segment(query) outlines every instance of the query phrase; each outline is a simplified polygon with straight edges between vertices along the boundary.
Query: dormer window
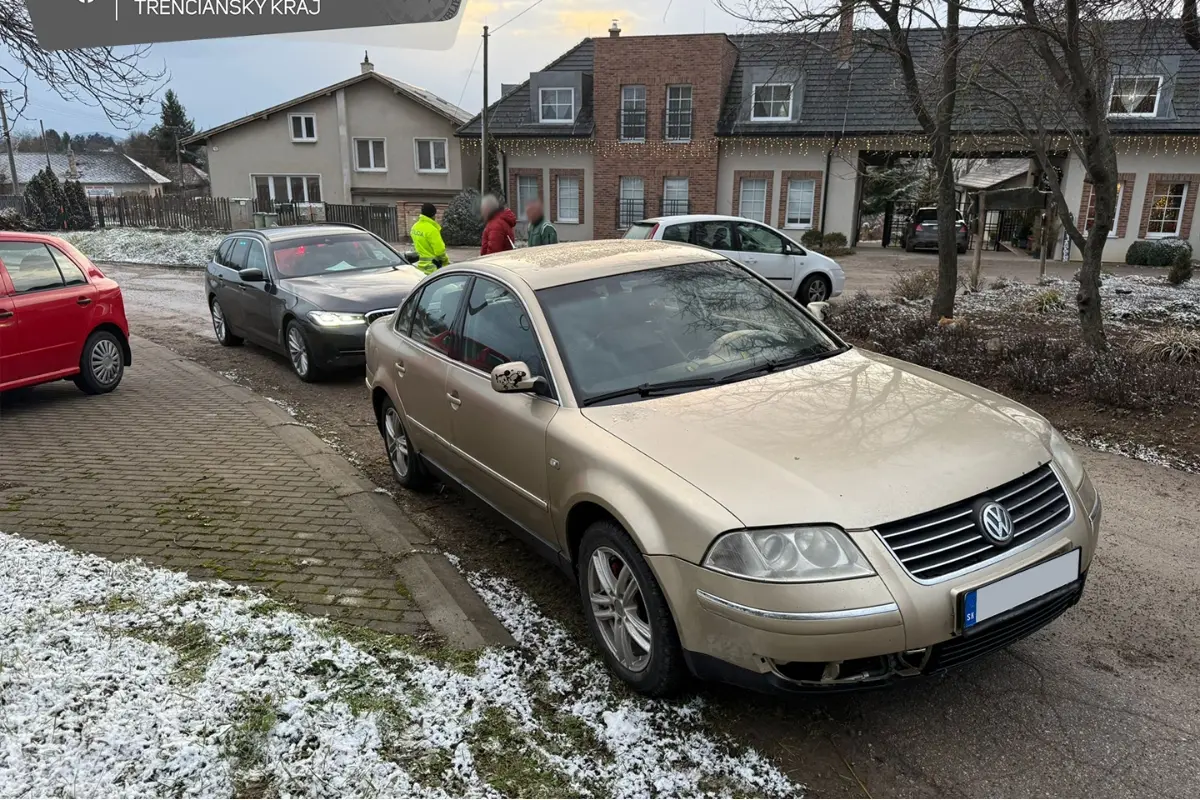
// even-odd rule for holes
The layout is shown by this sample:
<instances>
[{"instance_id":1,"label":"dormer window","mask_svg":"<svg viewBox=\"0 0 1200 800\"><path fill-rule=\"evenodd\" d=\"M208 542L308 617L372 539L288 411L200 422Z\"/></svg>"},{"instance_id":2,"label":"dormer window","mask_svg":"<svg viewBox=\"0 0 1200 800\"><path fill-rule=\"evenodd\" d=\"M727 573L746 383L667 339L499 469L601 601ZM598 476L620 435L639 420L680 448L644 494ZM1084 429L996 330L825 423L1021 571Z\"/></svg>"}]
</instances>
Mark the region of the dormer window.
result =
<instances>
[{"instance_id":1,"label":"dormer window","mask_svg":"<svg viewBox=\"0 0 1200 800\"><path fill-rule=\"evenodd\" d=\"M1156 117L1163 80L1162 76L1152 75L1150 76L1118 76L1113 79L1109 108L1109 117Z\"/></svg>"},{"instance_id":2,"label":"dormer window","mask_svg":"<svg viewBox=\"0 0 1200 800\"><path fill-rule=\"evenodd\" d=\"M293 142L317 142L316 116L312 114L291 114L289 120L291 131L291 138Z\"/></svg>"},{"instance_id":3,"label":"dormer window","mask_svg":"<svg viewBox=\"0 0 1200 800\"><path fill-rule=\"evenodd\" d=\"M784 83L753 84L752 94L751 121L790 121L792 114L792 107L793 85Z\"/></svg>"},{"instance_id":4,"label":"dormer window","mask_svg":"<svg viewBox=\"0 0 1200 800\"><path fill-rule=\"evenodd\" d=\"M574 112L574 88L541 88L539 92L539 121L543 123L556 124L564 124L573 122Z\"/></svg>"}]
</instances>

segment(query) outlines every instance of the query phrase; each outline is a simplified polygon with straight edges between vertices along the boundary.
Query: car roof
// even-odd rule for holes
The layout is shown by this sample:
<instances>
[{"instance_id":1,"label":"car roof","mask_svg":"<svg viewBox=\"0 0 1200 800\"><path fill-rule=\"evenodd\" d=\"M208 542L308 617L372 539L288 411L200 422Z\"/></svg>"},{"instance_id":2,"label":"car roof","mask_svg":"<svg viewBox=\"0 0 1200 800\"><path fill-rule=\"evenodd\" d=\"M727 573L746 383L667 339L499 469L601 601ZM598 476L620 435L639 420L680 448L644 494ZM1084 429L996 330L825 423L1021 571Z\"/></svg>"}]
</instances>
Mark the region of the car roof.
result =
<instances>
[{"instance_id":1,"label":"car roof","mask_svg":"<svg viewBox=\"0 0 1200 800\"><path fill-rule=\"evenodd\" d=\"M657 224L664 225L712 221L741 221L759 224L766 224L759 221L739 216L708 214L691 214L687 215L671 215L648 218L641 220L636 224Z\"/></svg>"},{"instance_id":2,"label":"car roof","mask_svg":"<svg viewBox=\"0 0 1200 800\"><path fill-rule=\"evenodd\" d=\"M364 232L363 228L351 225L325 224L286 226L258 229L246 229L231 231L229 236L257 235L271 242L282 241L295 238L315 236L344 235Z\"/></svg>"},{"instance_id":3,"label":"car roof","mask_svg":"<svg viewBox=\"0 0 1200 800\"><path fill-rule=\"evenodd\" d=\"M534 290L665 266L726 260L717 253L688 245L655 241L617 239L566 243L516 249L474 259L455 266L489 272L499 277L518 277Z\"/></svg>"}]
</instances>

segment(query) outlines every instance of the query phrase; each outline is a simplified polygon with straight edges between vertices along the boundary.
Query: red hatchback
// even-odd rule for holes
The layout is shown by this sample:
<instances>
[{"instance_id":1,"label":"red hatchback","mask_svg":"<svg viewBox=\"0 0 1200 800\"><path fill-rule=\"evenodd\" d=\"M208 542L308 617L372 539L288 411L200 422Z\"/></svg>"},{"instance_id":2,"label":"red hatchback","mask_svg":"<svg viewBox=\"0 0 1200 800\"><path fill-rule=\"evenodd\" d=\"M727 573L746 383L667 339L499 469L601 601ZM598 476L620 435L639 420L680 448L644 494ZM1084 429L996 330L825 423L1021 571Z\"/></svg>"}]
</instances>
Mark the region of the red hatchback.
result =
<instances>
[{"instance_id":1,"label":"red hatchback","mask_svg":"<svg viewBox=\"0 0 1200 800\"><path fill-rule=\"evenodd\" d=\"M69 378L90 395L115 390L131 360L128 329L120 287L74 247L57 237L26 233L0 232L0 391Z\"/></svg>"}]
</instances>

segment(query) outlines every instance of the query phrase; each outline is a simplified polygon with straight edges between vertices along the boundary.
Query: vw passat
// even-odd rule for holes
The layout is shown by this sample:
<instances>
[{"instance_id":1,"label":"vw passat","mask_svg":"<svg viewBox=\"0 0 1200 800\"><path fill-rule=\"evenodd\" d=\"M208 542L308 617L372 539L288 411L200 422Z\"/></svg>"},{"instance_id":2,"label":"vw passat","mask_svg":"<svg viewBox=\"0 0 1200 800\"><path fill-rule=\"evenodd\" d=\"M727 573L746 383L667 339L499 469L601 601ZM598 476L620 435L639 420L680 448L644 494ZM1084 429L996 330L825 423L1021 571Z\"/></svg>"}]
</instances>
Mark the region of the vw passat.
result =
<instances>
[{"instance_id":1,"label":"vw passat","mask_svg":"<svg viewBox=\"0 0 1200 800\"><path fill-rule=\"evenodd\" d=\"M1101 502L1083 467L1059 434L1042 417L996 394L941 374L848 346L787 295L750 271L708 250L653 242L620 241L569 244L518 250L439 271L423 281L396 313L367 331L367 380L392 469L401 485L417 490L435 476L459 483L487 502L575 579L591 630L612 670L641 692L668 694L690 673L753 687L800 690L867 685L956 666L1022 638L1056 618L1079 599L1097 539Z\"/></svg>"}]
</instances>

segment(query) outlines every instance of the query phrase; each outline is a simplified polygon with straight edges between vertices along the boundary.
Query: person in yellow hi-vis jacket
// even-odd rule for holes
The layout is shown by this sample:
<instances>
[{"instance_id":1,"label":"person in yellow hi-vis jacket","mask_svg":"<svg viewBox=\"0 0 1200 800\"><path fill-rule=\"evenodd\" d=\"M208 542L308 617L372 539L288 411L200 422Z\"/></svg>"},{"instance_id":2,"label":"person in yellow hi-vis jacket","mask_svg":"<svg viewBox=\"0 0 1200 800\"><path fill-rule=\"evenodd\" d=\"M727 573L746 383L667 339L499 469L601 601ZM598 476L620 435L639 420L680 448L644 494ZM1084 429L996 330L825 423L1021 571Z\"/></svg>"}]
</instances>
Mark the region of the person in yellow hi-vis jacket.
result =
<instances>
[{"instance_id":1,"label":"person in yellow hi-vis jacket","mask_svg":"<svg viewBox=\"0 0 1200 800\"><path fill-rule=\"evenodd\" d=\"M410 235L415 249L419 256L419 260L416 266L428 275L436 270L449 264L446 248L441 233L441 226L436 220L436 207L431 203L425 203L422 207L420 216L411 228Z\"/></svg>"}]
</instances>

